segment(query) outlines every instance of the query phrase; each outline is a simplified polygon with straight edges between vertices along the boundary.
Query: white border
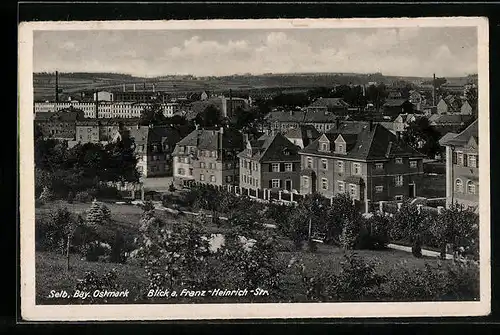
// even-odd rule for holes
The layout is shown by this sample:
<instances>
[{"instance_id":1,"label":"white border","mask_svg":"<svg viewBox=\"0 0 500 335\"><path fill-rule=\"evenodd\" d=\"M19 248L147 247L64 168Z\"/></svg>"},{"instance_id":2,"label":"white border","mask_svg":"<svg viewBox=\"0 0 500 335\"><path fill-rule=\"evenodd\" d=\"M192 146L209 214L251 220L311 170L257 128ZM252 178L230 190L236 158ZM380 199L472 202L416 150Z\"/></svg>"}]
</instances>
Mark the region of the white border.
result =
<instances>
[{"instance_id":1,"label":"white border","mask_svg":"<svg viewBox=\"0 0 500 335\"><path fill-rule=\"evenodd\" d=\"M20 201L21 310L23 319L29 321L79 321L102 320L184 320L207 319L293 318L385 317L474 316L490 314L490 227L489 122L489 74L488 23L487 18L473 17L441 17L439 18L315 19L229 20L131 21L33 22L21 23L19 27L19 81ZM476 26L478 31L479 128L480 129L479 146L481 158L480 175L480 302L474 302L350 303L236 304L140 305L73 305L55 306L35 305L34 174L33 113L33 30L90 30L109 29L113 30L210 29L263 29L378 28L418 27L455 27Z\"/></svg>"}]
</instances>

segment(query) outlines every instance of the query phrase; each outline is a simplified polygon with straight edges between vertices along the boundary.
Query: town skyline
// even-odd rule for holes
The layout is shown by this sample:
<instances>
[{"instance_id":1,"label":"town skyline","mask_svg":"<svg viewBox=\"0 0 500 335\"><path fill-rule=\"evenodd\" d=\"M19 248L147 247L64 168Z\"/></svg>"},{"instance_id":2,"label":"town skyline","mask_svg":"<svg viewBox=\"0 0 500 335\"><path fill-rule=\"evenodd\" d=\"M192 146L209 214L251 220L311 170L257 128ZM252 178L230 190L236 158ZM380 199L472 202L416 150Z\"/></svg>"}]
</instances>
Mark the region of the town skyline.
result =
<instances>
[{"instance_id":1,"label":"town skyline","mask_svg":"<svg viewBox=\"0 0 500 335\"><path fill-rule=\"evenodd\" d=\"M426 74L438 73L445 77L460 77L477 72L477 30L473 27L417 27L411 28L302 29L274 30L265 29L245 30L164 30L160 31L136 30L35 31L34 36L33 72L73 72L118 73L147 78L175 75L190 75L198 77L215 76L310 73L354 73L359 74L382 73L387 76L406 76L417 77Z\"/></svg>"}]
</instances>

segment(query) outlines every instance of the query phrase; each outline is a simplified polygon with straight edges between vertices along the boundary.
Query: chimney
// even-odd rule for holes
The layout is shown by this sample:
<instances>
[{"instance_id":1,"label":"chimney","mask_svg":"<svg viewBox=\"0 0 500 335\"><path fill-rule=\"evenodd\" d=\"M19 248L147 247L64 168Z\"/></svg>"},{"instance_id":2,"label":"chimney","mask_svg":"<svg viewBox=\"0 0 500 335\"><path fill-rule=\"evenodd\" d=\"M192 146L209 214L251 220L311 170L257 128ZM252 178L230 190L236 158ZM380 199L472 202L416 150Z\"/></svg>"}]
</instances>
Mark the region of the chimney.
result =
<instances>
[{"instance_id":1,"label":"chimney","mask_svg":"<svg viewBox=\"0 0 500 335\"><path fill-rule=\"evenodd\" d=\"M433 106L437 105L436 104L436 96L435 98L436 93L436 89L435 85L436 77L434 73L433 76L432 92Z\"/></svg>"},{"instance_id":2,"label":"chimney","mask_svg":"<svg viewBox=\"0 0 500 335\"><path fill-rule=\"evenodd\" d=\"M337 117L335 121L336 121L336 129L338 130L340 126L340 119Z\"/></svg>"},{"instance_id":3,"label":"chimney","mask_svg":"<svg viewBox=\"0 0 500 335\"><path fill-rule=\"evenodd\" d=\"M146 83L145 82L143 83L144 91L146 91Z\"/></svg>"},{"instance_id":4,"label":"chimney","mask_svg":"<svg viewBox=\"0 0 500 335\"><path fill-rule=\"evenodd\" d=\"M289 113L291 117L293 114L293 110L290 110Z\"/></svg>"},{"instance_id":5,"label":"chimney","mask_svg":"<svg viewBox=\"0 0 500 335\"><path fill-rule=\"evenodd\" d=\"M59 93L58 76L58 71L56 71L55 74L55 101L58 102L59 102Z\"/></svg>"},{"instance_id":6,"label":"chimney","mask_svg":"<svg viewBox=\"0 0 500 335\"><path fill-rule=\"evenodd\" d=\"M127 85L123 84L123 92L126 92L126 86Z\"/></svg>"},{"instance_id":7,"label":"chimney","mask_svg":"<svg viewBox=\"0 0 500 335\"><path fill-rule=\"evenodd\" d=\"M152 90L154 94L155 92L155 85L153 82L152 86Z\"/></svg>"},{"instance_id":8,"label":"chimney","mask_svg":"<svg viewBox=\"0 0 500 335\"><path fill-rule=\"evenodd\" d=\"M230 105L230 109L229 113L230 112L229 116L231 117L233 114L233 110L232 95L232 91L230 88L229 93L229 99Z\"/></svg>"},{"instance_id":9,"label":"chimney","mask_svg":"<svg viewBox=\"0 0 500 335\"><path fill-rule=\"evenodd\" d=\"M134 82L133 87L133 92L136 92L136 85Z\"/></svg>"},{"instance_id":10,"label":"chimney","mask_svg":"<svg viewBox=\"0 0 500 335\"><path fill-rule=\"evenodd\" d=\"M97 89L95 92L95 115L97 120L99 117L98 104L99 106L98 91Z\"/></svg>"}]
</instances>

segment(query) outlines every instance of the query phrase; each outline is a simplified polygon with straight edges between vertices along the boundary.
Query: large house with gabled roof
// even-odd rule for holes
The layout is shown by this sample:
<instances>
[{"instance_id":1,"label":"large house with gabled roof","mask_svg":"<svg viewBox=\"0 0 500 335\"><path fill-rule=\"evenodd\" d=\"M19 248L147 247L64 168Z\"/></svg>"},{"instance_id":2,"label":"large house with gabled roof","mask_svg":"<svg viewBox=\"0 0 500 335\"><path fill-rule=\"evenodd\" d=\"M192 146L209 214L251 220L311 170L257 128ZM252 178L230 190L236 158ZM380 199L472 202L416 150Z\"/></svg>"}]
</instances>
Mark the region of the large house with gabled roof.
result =
<instances>
[{"instance_id":1,"label":"large house with gabled roof","mask_svg":"<svg viewBox=\"0 0 500 335\"><path fill-rule=\"evenodd\" d=\"M240 160L240 174L239 178L241 187L249 189L268 189L274 191L285 190L298 193L300 189L300 157L297 153L301 148L294 144L282 134L278 132L272 132L263 135L256 139L252 140L245 136L245 149L238 156Z\"/></svg>"},{"instance_id":2,"label":"large house with gabled roof","mask_svg":"<svg viewBox=\"0 0 500 335\"><path fill-rule=\"evenodd\" d=\"M370 122L357 122L345 123L341 122L336 127L325 133L299 152L301 159L301 178L300 193L304 194L317 192L330 199L340 193L348 193L352 199L357 200L368 211L370 202L375 202L413 198L417 196L423 173L423 155L405 144L395 135L381 125Z\"/></svg>"}]
</instances>

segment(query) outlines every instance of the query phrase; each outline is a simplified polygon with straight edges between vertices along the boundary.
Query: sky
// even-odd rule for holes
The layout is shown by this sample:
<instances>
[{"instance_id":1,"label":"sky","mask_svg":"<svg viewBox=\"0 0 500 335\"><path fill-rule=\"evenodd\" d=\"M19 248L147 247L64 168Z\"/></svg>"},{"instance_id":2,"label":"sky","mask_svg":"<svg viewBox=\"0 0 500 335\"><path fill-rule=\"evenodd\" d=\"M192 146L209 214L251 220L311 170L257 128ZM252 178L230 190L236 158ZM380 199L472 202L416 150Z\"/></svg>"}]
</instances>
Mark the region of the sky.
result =
<instances>
[{"instance_id":1,"label":"sky","mask_svg":"<svg viewBox=\"0 0 500 335\"><path fill-rule=\"evenodd\" d=\"M475 27L417 27L413 28L355 28L329 29L239 30L235 29L217 30L98 30L34 31L33 72L110 72L149 77L155 76L189 74L196 76L216 76L251 73L343 72L366 73L380 72L385 75L430 77L434 73L438 76L451 77L477 73L477 31Z\"/></svg>"}]
</instances>

